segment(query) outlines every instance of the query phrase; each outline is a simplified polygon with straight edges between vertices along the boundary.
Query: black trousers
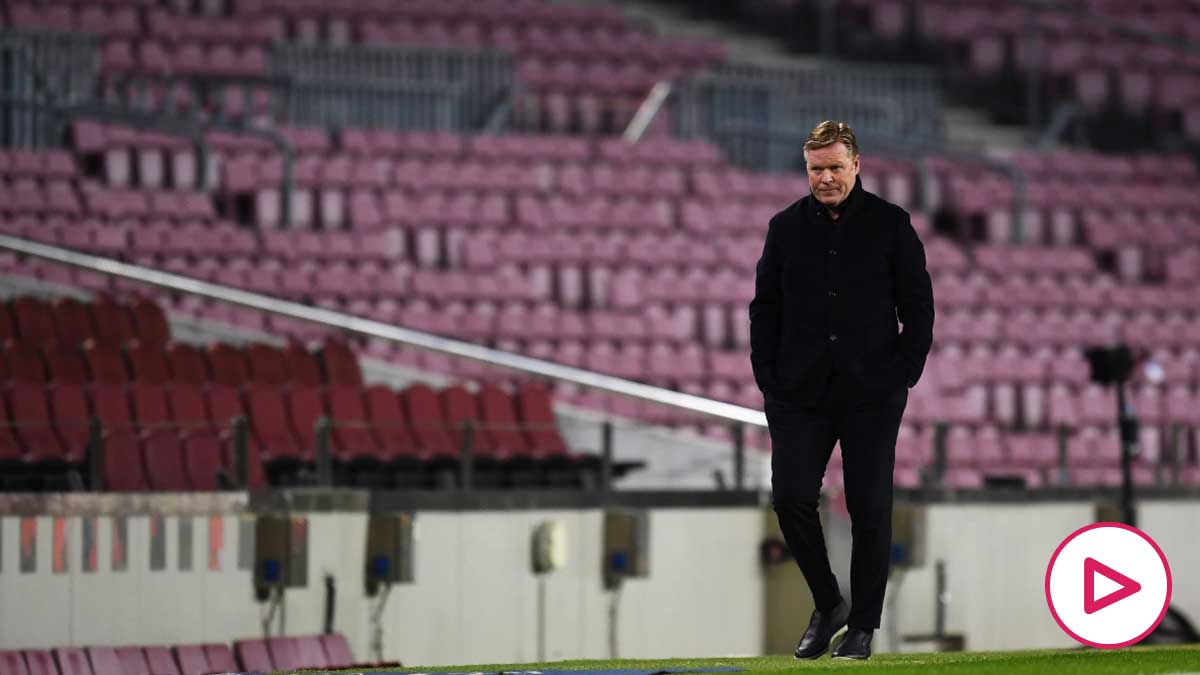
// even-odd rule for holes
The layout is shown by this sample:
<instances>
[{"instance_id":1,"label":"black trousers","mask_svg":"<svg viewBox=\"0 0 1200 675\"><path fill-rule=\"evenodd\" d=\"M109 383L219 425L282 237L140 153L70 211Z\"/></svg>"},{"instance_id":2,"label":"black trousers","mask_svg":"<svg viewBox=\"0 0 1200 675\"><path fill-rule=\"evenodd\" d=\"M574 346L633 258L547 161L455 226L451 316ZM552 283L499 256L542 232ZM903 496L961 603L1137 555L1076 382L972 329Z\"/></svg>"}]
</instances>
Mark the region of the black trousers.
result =
<instances>
[{"instance_id":1,"label":"black trousers","mask_svg":"<svg viewBox=\"0 0 1200 675\"><path fill-rule=\"evenodd\" d=\"M821 482L836 441L841 443L846 502L852 520L851 607L848 624L855 628L874 629L879 627L890 561L895 445L903 412L907 402L907 388L901 386L895 391L864 395L835 374L829 378L826 394L816 406L803 406L767 395L765 409L773 447L772 462L773 505L786 541L811 590L816 607L823 612L831 611L842 599L837 580L831 569L824 536L818 514L818 501Z\"/></svg>"}]
</instances>

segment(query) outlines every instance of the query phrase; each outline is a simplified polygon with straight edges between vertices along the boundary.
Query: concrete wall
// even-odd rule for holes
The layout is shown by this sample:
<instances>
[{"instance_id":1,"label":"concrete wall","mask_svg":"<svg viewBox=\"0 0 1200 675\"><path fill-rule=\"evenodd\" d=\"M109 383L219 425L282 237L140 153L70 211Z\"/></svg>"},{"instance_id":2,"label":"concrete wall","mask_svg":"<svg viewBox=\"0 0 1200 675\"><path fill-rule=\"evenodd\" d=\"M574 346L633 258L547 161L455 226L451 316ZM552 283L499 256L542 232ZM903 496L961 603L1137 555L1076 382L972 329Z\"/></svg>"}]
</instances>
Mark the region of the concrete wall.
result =
<instances>
[{"instance_id":1,"label":"concrete wall","mask_svg":"<svg viewBox=\"0 0 1200 675\"><path fill-rule=\"evenodd\" d=\"M538 589L545 584L545 659L608 658L610 595L600 585L602 511L584 510L424 511L416 514L416 584L395 587L383 613L384 658L415 666L538 661ZM209 568L209 517L192 515L190 570L180 570L180 517L164 517L166 569L150 570L150 516L128 516L128 569L111 570L112 517L98 516L97 570L82 571L82 516L66 516L65 572L54 572L54 516L37 516L36 572L21 572L21 518L0 516L0 648L101 644L163 644L233 640L260 634L259 607L252 598L249 568L241 566L254 537L245 538L239 514L225 514L216 524L221 543ZM948 586L947 632L964 634L968 650L1074 647L1047 612L1042 589L1044 570L1055 547L1069 533L1093 520L1095 512L1090 502L1028 502L1004 504L936 504L927 508L927 564L893 578L876 646L879 652L904 648L890 637L932 632L934 624L934 561L945 560ZM766 638L766 584L756 556L764 530L763 512L754 508L659 508L650 510L650 578L629 580L619 595L617 640L619 656L644 658L759 654ZM357 657L370 660L368 618L376 600L366 598L362 589L365 513L311 513L308 587L287 592L286 625L289 634L312 634L322 629L325 574L337 580L336 627L348 636ZM1174 570L1174 605L1200 620L1200 585L1190 570L1200 568L1200 544L1196 537L1200 501L1147 501L1140 506L1141 527L1160 543ZM529 571L529 540L535 525L548 518L562 521L568 530L569 558L566 567L540 580ZM831 515L828 530L833 566L844 586L849 584L849 522ZM797 639L807 623L807 598L796 598L797 615L787 620Z\"/></svg>"},{"instance_id":2,"label":"concrete wall","mask_svg":"<svg viewBox=\"0 0 1200 675\"><path fill-rule=\"evenodd\" d=\"M538 657L537 585L529 563L530 537L535 526L544 519L561 519L568 531L569 563L546 578L546 658L608 657L608 596L600 586L602 513L597 510L495 512L422 512L415 519L417 584L394 587L384 613L384 658L411 664L530 661ZM227 642L260 634L259 609L252 597L250 569L238 566L239 543L239 515L222 517L218 569L209 569L209 518L193 517L191 571L180 571L178 517L165 517L166 569L150 570L150 516L128 517L128 568L124 572L111 570L112 518L98 517L97 569L82 571L82 517L66 517L66 572L53 571L55 517L37 516L36 572L20 572L21 518L0 516L0 649L99 644L170 644L211 641ZM620 596L618 644L620 656L643 657L758 653L762 634L761 590L755 554L761 518L756 509L663 509L651 511L651 577L628 581ZM358 658L369 659L369 617L374 602L363 591L363 560L367 519L364 513L322 513L310 515L308 587L287 591L286 624L288 634L313 634L322 630L325 574L337 579L336 628L347 635Z\"/></svg>"}]
</instances>

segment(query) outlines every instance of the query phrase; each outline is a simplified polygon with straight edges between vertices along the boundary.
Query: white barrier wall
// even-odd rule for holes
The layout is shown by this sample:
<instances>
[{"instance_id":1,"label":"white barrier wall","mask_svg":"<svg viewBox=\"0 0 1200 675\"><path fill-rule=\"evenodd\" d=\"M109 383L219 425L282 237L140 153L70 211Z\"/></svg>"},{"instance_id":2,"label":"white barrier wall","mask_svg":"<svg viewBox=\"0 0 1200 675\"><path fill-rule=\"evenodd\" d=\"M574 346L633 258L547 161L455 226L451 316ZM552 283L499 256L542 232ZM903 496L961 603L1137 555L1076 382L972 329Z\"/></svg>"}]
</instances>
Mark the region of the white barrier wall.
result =
<instances>
[{"instance_id":1,"label":"white barrier wall","mask_svg":"<svg viewBox=\"0 0 1200 675\"><path fill-rule=\"evenodd\" d=\"M568 531L569 563L546 578L546 657L554 659L608 656L608 597L601 587L601 510L421 513L415 518L417 584L395 586L384 614L384 658L411 664L530 661L537 658L537 581L530 570L530 538L535 525L549 517L563 521ZM252 597L250 566L238 566L252 554L253 537L239 539L239 515L219 517L220 545L210 566L210 518L192 517L190 571L180 571L179 517L164 517L165 569L151 570L151 517L127 517L127 570L112 570L112 518L99 516L96 571L82 570L82 517L64 517L64 571L55 572L55 517L38 515L34 572L21 572L22 517L0 516L0 649L100 644L169 644L231 641L261 635L260 609ZM643 657L758 653L762 634L761 592L756 553L762 514L751 508L651 509L651 577L628 581L621 595L618 642L621 656ZM331 574L337 582L336 629L346 634L357 657L368 660L370 601L363 591L366 515L362 513L316 513L309 516L308 588L287 590L286 627L288 634L312 634L322 631L325 597L323 576Z\"/></svg>"},{"instance_id":2,"label":"white barrier wall","mask_svg":"<svg viewBox=\"0 0 1200 675\"><path fill-rule=\"evenodd\" d=\"M113 517L97 516L96 571L83 571L83 517L63 517L63 542L55 542L56 516L0 516L0 649L99 644L168 644L231 640L260 635L259 609L251 592L252 531L240 525L244 516L232 513L217 517L191 516L189 556L178 517L163 517L162 569L152 570L151 516L127 517L127 570L113 571ZM421 511L415 517L415 584L395 587L383 615L384 658L414 665L530 662L538 659L538 581L529 569L530 537L537 524L546 519L562 520L569 533L568 565L545 578L545 657L550 660L609 657L609 595L601 585L601 509L563 510ZM891 584L888 602L895 602L895 621L887 609L876 642L879 651L889 651L892 623L898 635L932 632L934 623L934 560L945 560L949 597L945 630L965 635L968 650L1075 646L1048 615L1042 589L1045 566L1061 538L1095 518L1090 502L1025 502L1005 504L942 503L927 507L927 564ZM764 642L764 578L757 559L764 517L759 508L650 508L650 578L629 580L620 595L616 638L620 657L758 655ZM286 624L288 634L312 634L322 630L326 573L337 581L336 628L347 635L358 659L370 659L368 617L374 602L363 591L366 514L359 512L310 513L308 587L287 591ZM1200 583L1190 571L1200 567L1198 500L1142 502L1139 525L1161 545L1174 571L1174 605L1200 621ZM849 550L848 523L833 517L830 524L830 551L838 577L848 583ZM33 523L37 533L33 571L22 571L22 522ZM807 616L796 619L797 638L807 622Z\"/></svg>"}]
</instances>

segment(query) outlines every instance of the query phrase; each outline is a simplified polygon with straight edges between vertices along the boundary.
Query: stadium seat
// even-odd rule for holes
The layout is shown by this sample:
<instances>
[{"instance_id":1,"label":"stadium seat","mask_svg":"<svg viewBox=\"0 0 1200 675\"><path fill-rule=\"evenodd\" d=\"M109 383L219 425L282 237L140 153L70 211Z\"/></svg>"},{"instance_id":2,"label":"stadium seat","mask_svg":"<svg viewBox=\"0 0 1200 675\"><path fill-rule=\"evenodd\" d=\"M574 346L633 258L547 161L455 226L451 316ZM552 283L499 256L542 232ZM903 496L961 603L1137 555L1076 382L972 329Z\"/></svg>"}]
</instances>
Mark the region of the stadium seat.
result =
<instances>
[{"instance_id":1,"label":"stadium seat","mask_svg":"<svg viewBox=\"0 0 1200 675\"><path fill-rule=\"evenodd\" d=\"M173 648L175 658L178 664L179 675L205 675L211 672L218 672L218 669L211 668L202 645L180 645Z\"/></svg>"},{"instance_id":2,"label":"stadium seat","mask_svg":"<svg viewBox=\"0 0 1200 675\"><path fill-rule=\"evenodd\" d=\"M360 387L348 386L329 386L327 393L329 412L333 425L332 441L333 445L333 455L337 461L346 463L362 461L379 462L381 458L380 447L370 426L366 407L364 403L364 392Z\"/></svg>"},{"instance_id":3,"label":"stadium seat","mask_svg":"<svg viewBox=\"0 0 1200 675\"><path fill-rule=\"evenodd\" d=\"M57 328L51 306L41 299L29 296L21 296L11 301L11 307L18 334L23 342L34 345L40 345L56 342L58 338Z\"/></svg>"},{"instance_id":4,"label":"stadium seat","mask_svg":"<svg viewBox=\"0 0 1200 675\"><path fill-rule=\"evenodd\" d=\"M145 675L185 675L180 670L169 648L160 646L147 646L139 649L144 654L148 670L145 671ZM141 675L133 670L126 667L126 675ZM122 649L118 649L118 655L122 656ZM129 649L137 649L139 648L125 648Z\"/></svg>"},{"instance_id":5,"label":"stadium seat","mask_svg":"<svg viewBox=\"0 0 1200 675\"><path fill-rule=\"evenodd\" d=\"M287 361L287 369L290 374L292 383L296 385L315 386L321 386L323 382L320 363L315 355L300 344L292 342L284 350L284 355Z\"/></svg>"},{"instance_id":6,"label":"stadium seat","mask_svg":"<svg viewBox=\"0 0 1200 675\"><path fill-rule=\"evenodd\" d=\"M167 358L169 362L173 380L177 384L203 385L211 381L207 362L202 351L192 345L181 343L173 343L167 349Z\"/></svg>"},{"instance_id":7,"label":"stadium seat","mask_svg":"<svg viewBox=\"0 0 1200 675\"><path fill-rule=\"evenodd\" d=\"M256 342L245 349L246 359L248 363L250 372L250 379L257 384L271 386L280 386L288 383L292 379L288 370L288 362L283 351L271 345Z\"/></svg>"},{"instance_id":8,"label":"stadium seat","mask_svg":"<svg viewBox=\"0 0 1200 675\"><path fill-rule=\"evenodd\" d=\"M59 671L51 652L42 650L25 650L23 653L26 663L28 671L28 675L59 675Z\"/></svg>"},{"instance_id":9,"label":"stadium seat","mask_svg":"<svg viewBox=\"0 0 1200 675\"><path fill-rule=\"evenodd\" d=\"M143 652L140 647L120 647L113 650L117 669L113 675L151 675L151 670ZM89 649L94 675L98 672L96 657L96 646ZM106 656L105 661L109 661Z\"/></svg>"},{"instance_id":10,"label":"stadium seat","mask_svg":"<svg viewBox=\"0 0 1200 675\"><path fill-rule=\"evenodd\" d=\"M424 458L458 458L461 447L461 432L452 427L443 411L437 392L422 384L412 384L401 391L399 395L403 405L406 419L412 421L412 433Z\"/></svg>"},{"instance_id":11,"label":"stadium seat","mask_svg":"<svg viewBox=\"0 0 1200 675\"><path fill-rule=\"evenodd\" d=\"M282 392L278 389L251 387L246 394L247 408L254 435L257 440L263 462L267 465L283 463L292 464L307 462L313 460L312 449L301 446L294 433Z\"/></svg>"},{"instance_id":12,"label":"stadium seat","mask_svg":"<svg viewBox=\"0 0 1200 675\"><path fill-rule=\"evenodd\" d=\"M36 346L18 342L10 341L4 347L4 360L9 381L17 383L38 384L47 382L48 378L45 362L41 352Z\"/></svg>"},{"instance_id":13,"label":"stadium seat","mask_svg":"<svg viewBox=\"0 0 1200 675\"><path fill-rule=\"evenodd\" d=\"M136 339L142 344L149 345L165 346L170 340L170 330L165 313L159 304L147 298L136 300L130 309Z\"/></svg>"},{"instance_id":14,"label":"stadium seat","mask_svg":"<svg viewBox=\"0 0 1200 675\"><path fill-rule=\"evenodd\" d=\"M137 337L132 317L127 306L110 297L102 295L93 300L89 307L97 333L97 341L117 346L122 345Z\"/></svg>"},{"instance_id":15,"label":"stadium seat","mask_svg":"<svg viewBox=\"0 0 1200 675\"><path fill-rule=\"evenodd\" d=\"M351 651L344 635L339 633L320 634L319 639L325 654L327 667L332 668L348 667L357 663Z\"/></svg>"},{"instance_id":16,"label":"stadium seat","mask_svg":"<svg viewBox=\"0 0 1200 675\"><path fill-rule=\"evenodd\" d=\"M56 299L52 306L57 332L57 341L69 344L80 344L96 335L96 330L86 304L79 300L64 296Z\"/></svg>"},{"instance_id":17,"label":"stadium seat","mask_svg":"<svg viewBox=\"0 0 1200 675\"><path fill-rule=\"evenodd\" d=\"M237 672L237 664L234 657L234 652L226 644L204 644L204 651L212 672Z\"/></svg>"},{"instance_id":18,"label":"stadium seat","mask_svg":"<svg viewBox=\"0 0 1200 675\"><path fill-rule=\"evenodd\" d=\"M139 383L155 385L162 385L170 382L172 378L168 361L163 345L144 344L139 340L135 340L128 343L126 352L130 368L131 380Z\"/></svg>"},{"instance_id":19,"label":"stadium seat","mask_svg":"<svg viewBox=\"0 0 1200 675\"><path fill-rule=\"evenodd\" d=\"M83 354L77 345L69 345L61 343L49 343L42 349L50 382L62 384L86 384L89 380L89 376L87 364Z\"/></svg>"},{"instance_id":20,"label":"stadium seat","mask_svg":"<svg viewBox=\"0 0 1200 675\"><path fill-rule=\"evenodd\" d=\"M361 386L363 382L362 374L357 357L345 344L336 340L327 340L318 351L319 358L323 368L326 382L331 385L346 385Z\"/></svg>"},{"instance_id":21,"label":"stadium seat","mask_svg":"<svg viewBox=\"0 0 1200 675\"><path fill-rule=\"evenodd\" d=\"M274 664L271 658L266 641L261 639L234 640L234 653L240 666L232 671L263 673L273 672L278 669ZM210 668L214 665L210 659Z\"/></svg>"},{"instance_id":22,"label":"stadium seat","mask_svg":"<svg viewBox=\"0 0 1200 675\"><path fill-rule=\"evenodd\" d=\"M57 648L52 650L60 675L93 675L87 655L82 648Z\"/></svg>"},{"instance_id":23,"label":"stadium seat","mask_svg":"<svg viewBox=\"0 0 1200 675\"><path fill-rule=\"evenodd\" d=\"M250 379L249 370L245 354L239 347L226 343L213 343L207 349L207 358L213 383L230 386L242 386Z\"/></svg>"},{"instance_id":24,"label":"stadium seat","mask_svg":"<svg viewBox=\"0 0 1200 675\"><path fill-rule=\"evenodd\" d=\"M47 402L45 391L41 386L19 383L8 389L7 394L9 408L12 420L17 424L16 435L26 450L26 461L35 464L51 462L69 462L74 455L63 444L55 430L54 425Z\"/></svg>"},{"instance_id":25,"label":"stadium seat","mask_svg":"<svg viewBox=\"0 0 1200 675\"><path fill-rule=\"evenodd\" d=\"M151 490L181 492L196 489L189 478L178 436L173 430L143 433L141 444L149 487Z\"/></svg>"},{"instance_id":26,"label":"stadium seat","mask_svg":"<svg viewBox=\"0 0 1200 675\"><path fill-rule=\"evenodd\" d=\"M100 384L124 384L130 381L129 373L123 356L119 348L110 344L100 343L91 338L84 344L83 353L86 360L91 381Z\"/></svg>"}]
</instances>

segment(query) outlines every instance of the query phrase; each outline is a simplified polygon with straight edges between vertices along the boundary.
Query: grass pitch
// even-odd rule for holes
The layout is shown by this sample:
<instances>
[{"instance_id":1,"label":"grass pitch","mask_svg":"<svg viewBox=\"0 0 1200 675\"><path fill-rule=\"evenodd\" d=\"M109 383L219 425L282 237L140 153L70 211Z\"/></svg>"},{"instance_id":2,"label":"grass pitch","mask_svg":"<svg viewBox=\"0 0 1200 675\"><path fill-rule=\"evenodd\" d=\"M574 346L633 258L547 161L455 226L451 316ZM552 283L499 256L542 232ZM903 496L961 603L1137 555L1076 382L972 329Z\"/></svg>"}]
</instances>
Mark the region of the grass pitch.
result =
<instances>
[{"instance_id":1,"label":"grass pitch","mask_svg":"<svg viewBox=\"0 0 1200 675\"><path fill-rule=\"evenodd\" d=\"M745 658L567 661L531 664L481 665L424 668L404 667L404 672L490 672L549 669L559 670L666 669L716 667L734 667L743 669L748 673L803 673L847 669L862 673L886 673L890 675L1039 675L1149 675L1155 673L1200 673L1200 645L1135 647L1116 650L1035 650L1025 651L904 654L879 654L864 662L833 660L827 654L814 661L796 661L790 655Z\"/></svg>"}]
</instances>

